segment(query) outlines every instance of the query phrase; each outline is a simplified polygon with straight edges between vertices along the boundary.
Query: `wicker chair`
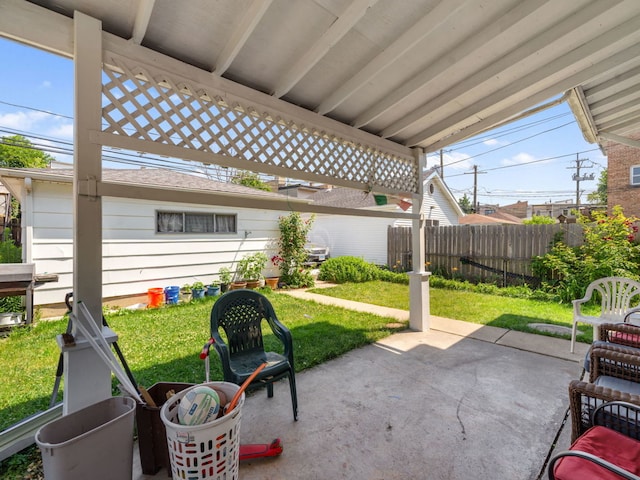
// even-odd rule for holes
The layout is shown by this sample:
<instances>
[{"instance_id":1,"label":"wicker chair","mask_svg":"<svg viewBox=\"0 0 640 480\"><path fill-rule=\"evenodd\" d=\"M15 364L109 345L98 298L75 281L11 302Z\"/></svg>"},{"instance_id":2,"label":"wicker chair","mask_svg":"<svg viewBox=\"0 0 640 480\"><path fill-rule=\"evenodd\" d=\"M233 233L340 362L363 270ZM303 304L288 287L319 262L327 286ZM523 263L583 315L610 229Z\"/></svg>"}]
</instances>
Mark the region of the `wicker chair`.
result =
<instances>
[{"instance_id":1,"label":"wicker chair","mask_svg":"<svg viewBox=\"0 0 640 480\"><path fill-rule=\"evenodd\" d=\"M569 391L570 412L572 423L572 433L571 438L573 442L589 428L591 415L597 407L604 403L612 401L624 401L640 406L640 356L634 351L624 346L610 344L595 347L591 349L591 360L590 383L576 380L570 382Z\"/></svg>"},{"instance_id":2,"label":"wicker chair","mask_svg":"<svg viewBox=\"0 0 640 480\"><path fill-rule=\"evenodd\" d=\"M629 323L605 323L600 326L598 341L626 346L640 349L640 326Z\"/></svg>"},{"instance_id":3,"label":"wicker chair","mask_svg":"<svg viewBox=\"0 0 640 480\"><path fill-rule=\"evenodd\" d=\"M599 337L594 340L591 348L596 348L605 345L611 345L624 346L630 351L627 353L635 353L640 355L640 326L629 323L605 323L600 326L599 331ZM585 354L584 365L584 369L590 373L590 361L591 349Z\"/></svg>"},{"instance_id":4,"label":"wicker chair","mask_svg":"<svg viewBox=\"0 0 640 480\"><path fill-rule=\"evenodd\" d=\"M570 450L558 453L550 461L548 467L548 475L550 480L576 480L620 478L631 480L640 480L640 427L640 407L626 402L608 402L595 409L590 422L592 426L571 444Z\"/></svg>"},{"instance_id":5,"label":"wicker chair","mask_svg":"<svg viewBox=\"0 0 640 480\"><path fill-rule=\"evenodd\" d=\"M599 337L599 326L606 323L622 322L629 318L629 314L640 311L640 307L632 307L632 302L638 303L640 299L640 282L622 277L606 277L593 282L588 286L584 297L573 301L573 321L570 352L574 353L577 328L577 323L585 323L593 325L594 331L594 339ZM601 300L601 310L598 316L586 315L582 313L582 305L590 301L597 293Z\"/></svg>"},{"instance_id":6,"label":"wicker chair","mask_svg":"<svg viewBox=\"0 0 640 480\"><path fill-rule=\"evenodd\" d=\"M288 376L292 403L294 420L297 420L298 409L294 365L292 336L289 330L279 321L271 304L265 296L252 290L241 289L227 292L216 301L211 312L210 321L212 343L221 361L225 381L240 385L263 363L269 363L249 385L248 390L266 385L269 398L273 397L273 383ZM274 336L280 341L283 353L265 351L263 340L262 327L263 320L267 322ZM208 348L206 344L203 350L206 354L205 363L207 382L209 378ZM221 329L225 333L228 343L224 341L220 334Z\"/></svg>"}]
</instances>

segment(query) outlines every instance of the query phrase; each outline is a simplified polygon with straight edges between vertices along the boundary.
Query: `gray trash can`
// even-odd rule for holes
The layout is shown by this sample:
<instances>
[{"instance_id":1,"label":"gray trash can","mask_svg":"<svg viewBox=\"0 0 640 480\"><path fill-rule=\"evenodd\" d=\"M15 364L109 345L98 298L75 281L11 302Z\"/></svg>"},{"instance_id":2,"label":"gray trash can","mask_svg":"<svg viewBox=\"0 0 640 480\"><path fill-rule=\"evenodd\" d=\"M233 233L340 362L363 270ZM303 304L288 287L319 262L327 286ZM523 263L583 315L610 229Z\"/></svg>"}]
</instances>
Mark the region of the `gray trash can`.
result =
<instances>
[{"instance_id":1,"label":"gray trash can","mask_svg":"<svg viewBox=\"0 0 640 480\"><path fill-rule=\"evenodd\" d=\"M49 480L96 480L131 479L133 458L133 430L136 401L129 397L113 397L62 417L40 428L35 435L35 440L41 451L45 478Z\"/></svg>"}]
</instances>

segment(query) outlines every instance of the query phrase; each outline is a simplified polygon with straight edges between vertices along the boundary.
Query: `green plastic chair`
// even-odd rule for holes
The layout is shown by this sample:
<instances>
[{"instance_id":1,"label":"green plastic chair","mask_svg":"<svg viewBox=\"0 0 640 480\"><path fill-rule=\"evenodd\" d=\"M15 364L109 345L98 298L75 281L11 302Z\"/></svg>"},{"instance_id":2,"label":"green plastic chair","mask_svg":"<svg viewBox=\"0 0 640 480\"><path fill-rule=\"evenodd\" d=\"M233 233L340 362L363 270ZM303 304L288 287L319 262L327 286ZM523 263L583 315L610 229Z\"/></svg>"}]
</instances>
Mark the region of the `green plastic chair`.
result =
<instances>
[{"instance_id":1,"label":"green plastic chair","mask_svg":"<svg viewBox=\"0 0 640 480\"><path fill-rule=\"evenodd\" d=\"M221 361L225 381L241 385L263 362L268 364L249 385L248 390L266 386L269 399L273 396L273 383L288 376L291 395L294 419L297 420L298 411L295 378L292 335L288 329L279 321L271 304L265 296L252 290L241 289L227 292L218 299L212 308L210 321L213 344ZM263 319L267 322L273 333L283 345L283 354L264 350L262 323ZM229 343L224 342L219 330L223 330ZM209 365L206 361L206 377L209 381Z\"/></svg>"}]
</instances>

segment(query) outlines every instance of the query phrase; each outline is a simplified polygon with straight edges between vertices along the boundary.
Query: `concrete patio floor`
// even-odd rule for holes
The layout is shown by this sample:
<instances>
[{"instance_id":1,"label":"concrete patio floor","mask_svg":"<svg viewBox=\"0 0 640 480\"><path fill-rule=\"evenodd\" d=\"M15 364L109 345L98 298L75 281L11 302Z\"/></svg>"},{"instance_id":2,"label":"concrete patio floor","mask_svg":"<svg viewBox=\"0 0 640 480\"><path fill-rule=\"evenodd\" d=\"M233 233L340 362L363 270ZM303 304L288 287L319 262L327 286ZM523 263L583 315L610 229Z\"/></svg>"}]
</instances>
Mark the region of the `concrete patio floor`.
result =
<instances>
[{"instance_id":1,"label":"concrete patio floor","mask_svg":"<svg viewBox=\"0 0 640 480\"><path fill-rule=\"evenodd\" d=\"M300 420L293 422L289 390L286 380L275 385L274 398L268 399L265 391L257 391L247 397L242 413L241 433L242 443L267 443L279 436L284 444L284 452L280 457L241 462L240 479L376 479L528 479L547 478L543 467L554 442L560 450L568 448L570 425L564 425L568 403L567 387L570 380L582 376L581 362L589 346L578 343L575 354L569 354L569 341L436 317L432 317L430 332L403 331L296 375ZM349 302L304 292L290 292L306 298L405 320L408 312ZM135 446L133 479L168 478L164 468L154 476L142 476Z\"/></svg>"}]
</instances>

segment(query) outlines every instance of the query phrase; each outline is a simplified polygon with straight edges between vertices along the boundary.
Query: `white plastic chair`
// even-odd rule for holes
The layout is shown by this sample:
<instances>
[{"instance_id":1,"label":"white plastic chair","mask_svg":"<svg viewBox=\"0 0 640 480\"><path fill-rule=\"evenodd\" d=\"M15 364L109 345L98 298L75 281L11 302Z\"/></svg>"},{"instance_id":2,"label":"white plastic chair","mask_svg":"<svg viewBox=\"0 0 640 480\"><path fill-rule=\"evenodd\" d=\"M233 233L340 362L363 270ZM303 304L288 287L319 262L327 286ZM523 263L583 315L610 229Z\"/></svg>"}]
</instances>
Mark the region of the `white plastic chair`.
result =
<instances>
[{"instance_id":1,"label":"white plastic chair","mask_svg":"<svg viewBox=\"0 0 640 480\"><path fill-rule=\"evenodd\" d=\"M574 353L575 342L577 330L577 323L585 323L593 325L593 339L597 340L599 336L599 326L604 323L626 322L631 314L640 310L637 305L640 301L640 282L622 277L606 277L592 282L587 288L585 295L582 299L573 300L573 321L570 353ZM591 300L594 292L599 292L601 299L601 311L599 316L589 316L581 313L581 305ZM636 304L635 308L630 307L632 302Z\"/></svg>"}]
</instances>

